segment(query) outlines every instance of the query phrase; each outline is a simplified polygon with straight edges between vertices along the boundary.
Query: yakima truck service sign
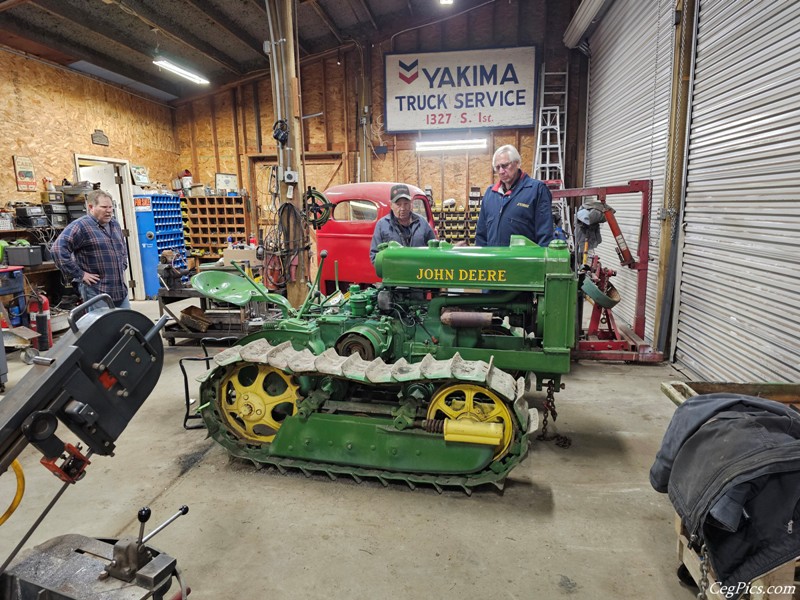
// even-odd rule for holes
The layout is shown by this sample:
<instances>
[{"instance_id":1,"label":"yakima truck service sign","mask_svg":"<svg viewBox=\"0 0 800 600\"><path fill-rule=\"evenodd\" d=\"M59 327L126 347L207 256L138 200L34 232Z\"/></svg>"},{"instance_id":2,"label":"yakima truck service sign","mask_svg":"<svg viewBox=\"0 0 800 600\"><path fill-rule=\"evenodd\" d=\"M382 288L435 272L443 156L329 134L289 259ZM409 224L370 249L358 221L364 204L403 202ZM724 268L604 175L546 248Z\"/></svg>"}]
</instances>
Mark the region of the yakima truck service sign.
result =
<instances>
[{"instance_id":1,"label":"yakima truck service sign","mask_svg":"<svg viewBox=\"0 0 800 600\"><path fill-rule=\"evenodd\" d=\"M422 130L512 127L533 127L536 99L536 64L534 46L502 49L385 55L385 75L386 89L385 100L386 132L393 133Z\"/></svg>"}]
</instances>

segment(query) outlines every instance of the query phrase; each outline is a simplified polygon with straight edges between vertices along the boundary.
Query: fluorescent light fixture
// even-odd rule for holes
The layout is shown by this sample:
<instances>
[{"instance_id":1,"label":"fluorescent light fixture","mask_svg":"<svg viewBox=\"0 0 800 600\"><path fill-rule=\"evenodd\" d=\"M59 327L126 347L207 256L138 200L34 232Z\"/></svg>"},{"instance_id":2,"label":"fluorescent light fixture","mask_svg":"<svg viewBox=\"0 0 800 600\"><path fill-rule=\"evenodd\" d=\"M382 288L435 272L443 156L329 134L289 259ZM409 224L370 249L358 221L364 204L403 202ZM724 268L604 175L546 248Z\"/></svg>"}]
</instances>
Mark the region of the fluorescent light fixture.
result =
<instances>
[{"instance_id":1,"label":"fluorescent light fixture","mask_svg":"<svg viewBox=\"0 0 800 600\"><path fill-rule=\"evenodd\" d=\"M487 140L479 138L477 139L449 140L429 141L420 141L416 142L416 151L420 152L431 151L460 150L487 149Z\"/></svg>"},{"instance_id":2,"label":"fluorescent light fixture","mask_svg":"<svg viewBox=\"0 0 800 600\"><path fill-rule=\"evenodd\" d=\"M157 56L153 61L154 64L164 69L176 74L197 84L209 84L208 80L201 76L183 68L162 57Z\"/></svg>"},{"instance_id":3,"label":"fluorescent light fixture","mask_svg":"<svg viewBox=\"0 0 800 600\"><path fill-rule=\"evenodd\" d=\"M439 0L441 5L451 5L453 4L453 0Z\"/></svg>"}]
</instances>

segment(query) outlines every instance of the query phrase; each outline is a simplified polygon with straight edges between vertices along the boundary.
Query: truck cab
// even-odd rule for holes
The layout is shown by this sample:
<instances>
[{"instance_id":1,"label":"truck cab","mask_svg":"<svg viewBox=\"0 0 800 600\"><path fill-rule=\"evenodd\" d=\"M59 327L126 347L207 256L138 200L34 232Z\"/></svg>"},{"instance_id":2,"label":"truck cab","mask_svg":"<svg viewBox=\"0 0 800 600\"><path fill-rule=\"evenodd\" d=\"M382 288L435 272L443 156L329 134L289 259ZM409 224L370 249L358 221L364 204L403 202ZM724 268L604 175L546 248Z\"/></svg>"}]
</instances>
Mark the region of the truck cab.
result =
<instances>
[{"instance_id":1,"label":"truck cab","mask_svg":"<svg viewBox=\"0 0 800 600\"><path fill-rule=\"evenodd\" d=\"M346 290L350 284L372 284L381 281L369 259L369 249L377 221L391 212L390 191L397 182L367 182L337 185L325 190L324 195L333 206L330 219L317 231L317 259L321 250L327 250L328 255L323 266L320 285L323 292L329 294L336 290L336 282L338 278L339 289ZM407 184L412 196L412 210L436 229L429 198L420 188Z\"/></svg>"}]
</instances>

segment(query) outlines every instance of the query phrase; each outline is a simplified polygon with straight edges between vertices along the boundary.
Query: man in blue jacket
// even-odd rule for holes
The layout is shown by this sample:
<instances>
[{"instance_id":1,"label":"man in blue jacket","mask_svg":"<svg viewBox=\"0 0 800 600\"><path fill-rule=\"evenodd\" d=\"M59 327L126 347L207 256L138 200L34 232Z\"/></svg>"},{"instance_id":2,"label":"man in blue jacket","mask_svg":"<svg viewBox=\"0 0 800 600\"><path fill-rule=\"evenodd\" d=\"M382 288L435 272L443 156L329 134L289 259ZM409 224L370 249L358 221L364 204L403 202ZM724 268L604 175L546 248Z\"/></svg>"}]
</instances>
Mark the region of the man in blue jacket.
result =
<instances>
[{"instance_id":1,"label":"man in blue jacket","mask_svg":"<svg viewBox=\"0 0 800 600\"><path fill-rule=\"evenodd\" d=\"M554 237L554 227L551 209L552 205L552 196L546 185L541 181L533 179L520 170L521 159L516 147L509 145L504 145L497 149L493 157L493 168L499 177L499 181L487 189L482 200L475 237L475 246L508 246L512 235L523 235L540 246L548 246Z\"/></svg>"},{"instance_id":2,"label":"man in blue jacket","mask_svg":"<svg viewBox=\"0 0 800 600\"><path fill-rule=\"evenodd\" d=\"M412 198L408 186L404 184L396 184L391 189L390 195L391 201L391 212L376 223L370 249L370 260L374 264L379 244L395 241L406 247L413 246L426 246L428 241L436 237L428 222L412 211Z\"/></svg>"}]
</instances>

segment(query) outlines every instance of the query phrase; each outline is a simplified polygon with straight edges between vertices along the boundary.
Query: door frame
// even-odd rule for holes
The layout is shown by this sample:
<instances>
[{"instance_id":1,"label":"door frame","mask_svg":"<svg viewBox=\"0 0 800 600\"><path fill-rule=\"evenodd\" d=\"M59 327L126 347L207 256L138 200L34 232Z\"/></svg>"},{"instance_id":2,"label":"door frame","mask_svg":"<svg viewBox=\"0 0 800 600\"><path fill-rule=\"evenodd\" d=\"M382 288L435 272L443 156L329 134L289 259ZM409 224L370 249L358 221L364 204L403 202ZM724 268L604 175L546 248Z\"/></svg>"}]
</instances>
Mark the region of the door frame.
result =
<instances>
[{"instance_id":1,"label":"door frame","mask_svg":"<svg viewBox=\"0 0 800 600\"><path fill-rule=\"evenodd\" d=\"M133 190L130 172L130 160L74 153L75 179L80 181L80 166L89 166L81 162L103 163L117 166L122 181L120 185L121 206L124 220L124 229L128 232L127 241L129 252L129 274L135 285L130 288L131 300L142 300L146 298L144 287L144 280L141 256L138 241L138 232L133 200Z\"/></svg>"}]
</instances>

